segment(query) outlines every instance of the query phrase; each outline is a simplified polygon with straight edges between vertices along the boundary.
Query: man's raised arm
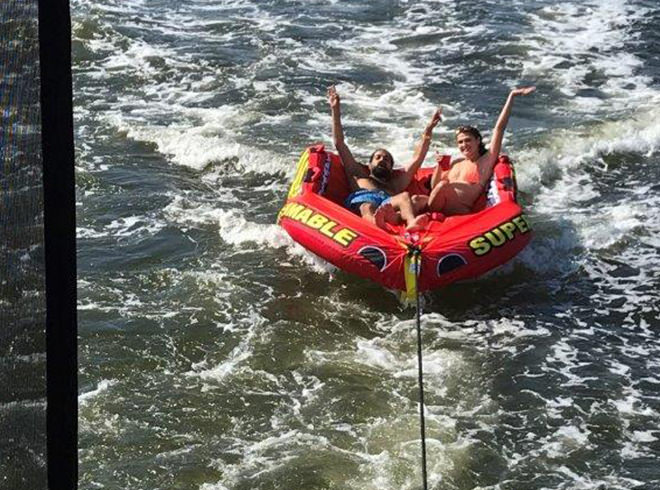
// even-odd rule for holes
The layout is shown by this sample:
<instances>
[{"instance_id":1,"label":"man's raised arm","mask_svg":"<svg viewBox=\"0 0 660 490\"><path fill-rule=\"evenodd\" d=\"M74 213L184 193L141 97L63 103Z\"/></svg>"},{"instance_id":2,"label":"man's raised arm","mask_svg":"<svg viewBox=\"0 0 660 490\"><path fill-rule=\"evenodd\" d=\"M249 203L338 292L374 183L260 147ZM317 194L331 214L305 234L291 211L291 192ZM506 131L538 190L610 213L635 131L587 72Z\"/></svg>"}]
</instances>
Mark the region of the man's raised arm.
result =
<instances>
[{"instance_id":1,"label":"man's raised arm","mask_svg":"<svg viewBox=\"0 0 660 490\"><path fill-rule=\"evenodd\" d=\"M355 179L356 176L361 176L363 169L361 165L357 163L345 142L341 118L340 99L333 84L328 90L328 101L330 105L332 118L332 127L333 141L336 149L342 161L345 172L351 187L354 187Z\"/></svg>"},{"instance_id":2,"label":"man's raised arm","mask_svg":"<svg viewBox=\"0 0 660 490\"><path fill-rule=\"evenodd\" d=\"M430 121L422 134L421 140L417 145L412 161L405 167L404 172L395 178L394 185L396 192L401 192L407 188L426 157L430 144L433 130L441 119L441 108L438 108L434 113Z\"/></svg>"}]
</instances>

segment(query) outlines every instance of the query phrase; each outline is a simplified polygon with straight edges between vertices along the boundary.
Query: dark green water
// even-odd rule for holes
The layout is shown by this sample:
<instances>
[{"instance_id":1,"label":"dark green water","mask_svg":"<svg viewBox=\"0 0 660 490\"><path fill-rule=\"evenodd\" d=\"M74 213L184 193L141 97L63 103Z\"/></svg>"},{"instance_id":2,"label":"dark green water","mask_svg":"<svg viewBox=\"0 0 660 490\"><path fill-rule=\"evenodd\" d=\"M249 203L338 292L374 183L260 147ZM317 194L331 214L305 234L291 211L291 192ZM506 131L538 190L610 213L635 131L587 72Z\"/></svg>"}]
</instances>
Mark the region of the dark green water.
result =
<instances>
[{"instance_id":1,"label":"dark green water","mask_svg":"<svg viewBox=\"0 0 660 490\"><path fill-rule=\"evenodd\" d=\"M300 248L274 223L300 152L310 142L332 143L325 88L334 82L343 97L347 142L363 158L376 146L387 146L399 162L410 155L416 138L436 105L443 105L445 118L433 145L439 151L453 153L453 127L470 122L489 131L511 86L535 83L538 92L516 102L504 147L515 161L523 201L535 228L535 240L517 259L484 278L427 295L423 315L429 478L432 489L654 488L660 485L659 454L660 369L658 332L660 157L658 34L660 10L650 2L435 2L204 2L179 2L73 1L77 167L80 373L80 488L162 489L412 489L421 487L414 314L383 288L332 269Z\"/></svg>"},{"instance_id":2,"label":"dark green water","mask_svg":"<svg viewBox=\"0 0 660 490\"><path fill-rule=\"evenodd\" d=\"M42 183L39 48L36 1L7 0L0 3L0 489L43 488L47 485L46 451L46 312L44 269L43 192Z\"/></svg>"}]
</instances>

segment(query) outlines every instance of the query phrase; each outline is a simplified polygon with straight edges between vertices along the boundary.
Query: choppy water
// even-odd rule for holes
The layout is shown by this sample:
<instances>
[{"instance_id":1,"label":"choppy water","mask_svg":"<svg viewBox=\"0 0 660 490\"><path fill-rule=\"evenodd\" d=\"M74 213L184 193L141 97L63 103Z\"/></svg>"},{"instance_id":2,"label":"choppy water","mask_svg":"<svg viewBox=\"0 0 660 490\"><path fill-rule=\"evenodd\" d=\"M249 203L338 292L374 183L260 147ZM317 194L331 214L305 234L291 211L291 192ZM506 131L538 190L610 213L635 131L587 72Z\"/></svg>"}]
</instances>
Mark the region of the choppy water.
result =
<instances>
[{"instance_id":1,"label":"choppy water","mask_svg":"<svg viewBox=\"0 0 660 490\"><path fill-rule=\"evenodd\" d=\"M274 223L300 152L309 142L330 142L330 119L324 93L335 82L343 98L347 142L364 158L376 145L389 147L397 160L405 159L435 106L443 105L445 120L436 135L436 150L454 153L451 130L459 124L473 123L489 132L510 87L531 82L539 87L533 96L517 99L504 147L517 163L518 182L536 233L532 244L513 262L484 278L427 295L423 317L429 471L432 488L551 489L651 489L660 486L659 238L660 162L660 8L652 1L491 2L471 1L213 1L73 0L74 80L77 158L80 355L80 488L199 489L412 489L421 487L414 316L380 287L331 269L292 242Z\"/></svg>"},{"instance_id":2,"label":"choppy water","mask_svg":"<svg viewBox=\"0 0 660 490\"><path fill-rule=\"evenodd\" d=\"M47 484L46 449L46 312L44 269L43 190L42 181L40 87L38 23L38 4L36 0L5 0L0 3L0 489L44 488Z\"/></svg>"}]
</instances>

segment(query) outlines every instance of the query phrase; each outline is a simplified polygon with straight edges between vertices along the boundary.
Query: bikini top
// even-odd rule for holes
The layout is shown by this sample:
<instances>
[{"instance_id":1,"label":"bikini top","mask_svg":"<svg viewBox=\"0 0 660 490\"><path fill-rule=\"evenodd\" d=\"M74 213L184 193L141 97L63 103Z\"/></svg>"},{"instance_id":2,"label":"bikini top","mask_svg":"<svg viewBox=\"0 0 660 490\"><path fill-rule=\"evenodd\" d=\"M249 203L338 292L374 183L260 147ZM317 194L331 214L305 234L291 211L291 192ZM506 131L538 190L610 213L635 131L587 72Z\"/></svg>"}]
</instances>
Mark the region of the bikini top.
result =
<instances>
[{"instance_id":1,"label":"bikini top","mask_svg":"<svg viewBox=\"0 0 660 490\"><path fill-rule=\"evenodd\" d=\"M478 167L476 163L465 160L460 161L455 163L452 169L459 167L465 167L460 169L461 175L465 182L472 184L480 184L480 175Z\"/></svg>"}]
</instances>

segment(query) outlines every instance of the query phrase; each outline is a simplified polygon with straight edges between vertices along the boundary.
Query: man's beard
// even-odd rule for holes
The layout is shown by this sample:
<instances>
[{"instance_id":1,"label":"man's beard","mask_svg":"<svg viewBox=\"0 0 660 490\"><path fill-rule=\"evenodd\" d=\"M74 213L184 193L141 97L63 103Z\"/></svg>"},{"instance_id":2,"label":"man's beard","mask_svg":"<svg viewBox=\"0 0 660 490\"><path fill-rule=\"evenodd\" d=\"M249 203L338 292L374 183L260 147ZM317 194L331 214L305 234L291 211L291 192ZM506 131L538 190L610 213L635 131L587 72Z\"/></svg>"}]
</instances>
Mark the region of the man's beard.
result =
<instances>
[{"instance_id":1,"label":"man's beard","mask_svg":"<svg viewBox=\"0 0 660 490\"><path fill-rule=\"evenodd\" d=\"M376 166L370 172L372 177L379 182L384 183L384 184L389 182L391 175L391 171L389 168L382 166Z\"/></svg>"}]
</instances>

